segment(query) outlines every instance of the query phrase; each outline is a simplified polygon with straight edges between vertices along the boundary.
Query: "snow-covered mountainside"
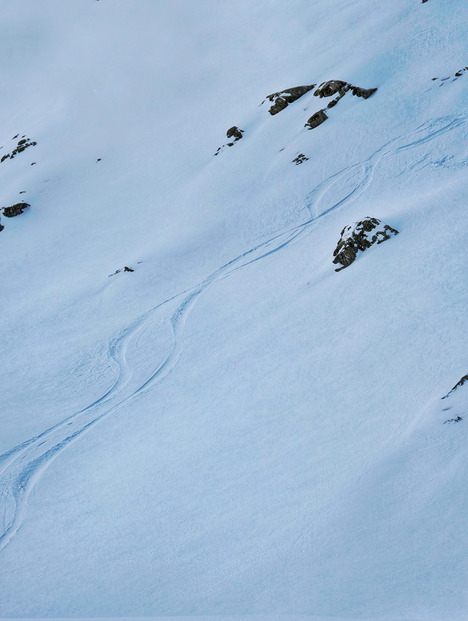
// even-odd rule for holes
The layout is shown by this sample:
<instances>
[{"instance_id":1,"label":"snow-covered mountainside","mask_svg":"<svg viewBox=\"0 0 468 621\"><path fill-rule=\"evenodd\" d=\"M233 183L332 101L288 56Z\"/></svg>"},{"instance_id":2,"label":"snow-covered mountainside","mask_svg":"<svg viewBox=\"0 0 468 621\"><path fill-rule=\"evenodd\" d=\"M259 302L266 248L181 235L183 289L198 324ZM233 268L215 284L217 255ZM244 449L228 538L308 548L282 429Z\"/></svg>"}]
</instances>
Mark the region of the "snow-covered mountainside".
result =
<instances>
[{"instance_id":1,"label":"snow-covered mountainside","mask_svg":"<svg viewBox=\"0 0 468 621\"><path fill-rule=\"evenodd\" d=\"M456 620L468 618L468 403L466 238L468 104L467 0L200 0L0 0L0 199L1 345L0 480L0 617L103 617L181 615L305 615L317 617Z\"/></svg>"}]
</instances>

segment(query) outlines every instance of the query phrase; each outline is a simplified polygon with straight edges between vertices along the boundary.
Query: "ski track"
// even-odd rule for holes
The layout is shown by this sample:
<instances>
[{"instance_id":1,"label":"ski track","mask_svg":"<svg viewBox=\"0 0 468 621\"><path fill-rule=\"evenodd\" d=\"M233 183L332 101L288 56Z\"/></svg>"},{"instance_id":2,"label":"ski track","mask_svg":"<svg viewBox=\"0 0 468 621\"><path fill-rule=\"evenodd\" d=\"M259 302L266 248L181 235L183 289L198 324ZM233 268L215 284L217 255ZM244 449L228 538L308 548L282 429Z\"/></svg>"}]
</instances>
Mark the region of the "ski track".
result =
<instances>
[{"instance_id":1,"label":"ski track","mask_svg":"<svg viewBox=\"0 0 468 621\"><path fill-rule=\"evenodd\" d=\"M402 152L420 147L464 125L468 119L468 114L456 116L438 118L424 123L408 136L394 138L375 151L367 160L350 166L332 175L317 185L307 196L305 205L310 215L306 221L278 233L248 250L220 267L195 286L167 299L137 318L125 328L108 344L108 360L119 370L115 382L101 397L57 424L0 455L0 505L1 509L0 552L8 545L19 530L24 520L29 495L47 467L69 445L94 425L132 400L140 397L160 382L176 367L182 351L182 334L189 314L198 297L218 281L281 250L304 235L310 233L320 220L329 214L359 198L371 185L376 167L383 159L395 156ZM135 370L127 360L126 354L129 343L137 339L154 319L159 327L170 304L177 305L169 317L168 326L172 333L172 346L166 356L147 377L138 377ZM353 186L339 199L323 210L323 204L330 191L336 192L351 181ZM455 167L457 162L447 161Z\"/></svg>"}]
</instances>

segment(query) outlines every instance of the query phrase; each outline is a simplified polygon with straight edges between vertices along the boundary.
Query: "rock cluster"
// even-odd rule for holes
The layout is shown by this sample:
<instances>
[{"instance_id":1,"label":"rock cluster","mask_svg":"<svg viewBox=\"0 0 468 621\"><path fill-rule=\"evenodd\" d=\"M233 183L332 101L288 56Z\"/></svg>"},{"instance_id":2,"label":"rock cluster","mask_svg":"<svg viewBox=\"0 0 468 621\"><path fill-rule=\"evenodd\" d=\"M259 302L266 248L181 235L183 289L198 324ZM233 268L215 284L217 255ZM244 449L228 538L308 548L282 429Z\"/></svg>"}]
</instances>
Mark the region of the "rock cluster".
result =
<instances>
[{"instance_id":1,"label":"rock cluster","mask_svg":"<svg viewBox=\"0 0 468 621\"><path fill-rule=\"evenodd\" d=\"M37 145L37 142L32 141L24 136L18 141L17 147L13 151L2 156L0 163L4 162L7 159L14 159L14 157L25 150L29 147ZM19 136L15 136L14 140L15 139Z\"/></svg>"},{"instance_id":2,"label":"rock cluster","mask_svg":"<svg viewBox=\"0 0 468 621\"><path fill-rule=\"evenodd\" d=\"M444 84L450 80L452 81L452 82L463 76L468 70L468 67L463 67L460 69L454 74L447 77L441 78L436 77L432 78L432 81L438 81L440 82L439 87L446 85Z\"/></svg>"},{"instance_id":3,"label":"rock cluster","mask_svg":"<svg viewBox=\"0 0 468 621\"><path fill-rule=\"evenodd\" d=\"M365 89L353 85L344 81L338 80L330 80L319 85L313 95L322 98L335 97L327 105L327 109L332 109L349 90L355 96L367 99L373 95L377 90L377 88ZM305 125L309 129L313 129L324 122L328 117L325 112L325 109L320 110L310 117Z\"/></svg>"},{"instance_id":4,"label":"rock cluster","mask_svg":"<svg viewBox=\"0 0 468 621\"><path fill-rule=\"evenodd\" d=\"M375 244L379 244L393 236L397 235L398 231L390 226L382 223L379 219L369 217L354 224L344 227L341 233L340 239L333 254L334 258L333 263L342 265L334 271L339 271L350 265L356 258L359 252L363 252Z\"/></svg>"},{"instance_id":5,"label":"rock cluster","mask_svg":"<svg viewBox=\"0 0 468 621\"><path fill-rule=\"evenodd\" d=\"M446 399L449 395L460 387L464 385L465 382L468 382L468 374L466 375L464 375L456 385L451 389L449 393L443 397L442 398L442 399Z\"/></svg>"},{"instance_id":6,"label":"rock cluster","mask_svg":"<svg viewBox=\"0 0 468 621\"><path fill-rule=\"evenodd\" d=\"M373 95L377 90L377 88L365 89L351 84L341 80L330 80L320 84L313 94L320 98L326 98L335 97L327 104L326 109L332 109L349 90L355 96L367 99ZM316 83L315 84L293 87L267 95L266 99L273 103L269 109L270 115L274 116L286 108L291 104L316 87ZM329 118L324 109L316 112L310 117L305 125L307 129L315 129ZM232 140L226 144L219 147L214 155L218 155L223 148L233 146L235 142L242 138L243 131L236 126L234 126L227 131L227 137ZM305 160L300 161L292 160L297 164L301 163Z\"/></svg>"},{"instance_id":7,"label":"rock cluster","mask_svg":"<svg viewBox=\"0 0 468 621\"><path fill-rule=\"evenodd\" d=\"M285 109L289 104L295 101L314 88L316 84L294 87L266 96L268 100L273 103L269 110L270 114L274 115Z\"/></svg>"},{"instance_id":8,"label":"rock cluster","mask_svg":"<svg viewBox=\"0 0 468 621\"><path fill-rule=\"evenodd\" d=\"M29 203L24 202L20 202L8 207L4 207L2 208L3 214L4 216L9 218L14 217L23 213L26 208L30 207Z\"/></svg>"},{"instance_id":9,"label":"rock cluster","mask_svg":"<svg viewBox=\"0 0 468 621\"><path fill-rule=\"evenodd\" d=\"M306 154L299 153L298 156L291 161L297 165L298 165L310 159L304 155Z\"/></svg>"},{"instance_id":10,"label":"rock cluster","mask_svg":"<svg viewBox=\"0 0 468 621\"><path fill-rule=\"evenodd\" d=\"M240 129L236 126L233 126L227 130L226 135L229 140L231 141L226 144L219 147L214 155L218 155L219 153L225 146L232 147L234 143L243 138L244 130Z\"/></svg>"},{"instance_id":11,"label":"rock cluster","mask_svg":"<svg viewBox=\"0 0 468 621\"><path fill-rule=\"evenodd\" d=\"M320 110L314 114L310 117L305 125L305 127L309 129L313 129L317 127L327 120L329 118L328 117L324 110Z\"/></svg>"}]
</instances>

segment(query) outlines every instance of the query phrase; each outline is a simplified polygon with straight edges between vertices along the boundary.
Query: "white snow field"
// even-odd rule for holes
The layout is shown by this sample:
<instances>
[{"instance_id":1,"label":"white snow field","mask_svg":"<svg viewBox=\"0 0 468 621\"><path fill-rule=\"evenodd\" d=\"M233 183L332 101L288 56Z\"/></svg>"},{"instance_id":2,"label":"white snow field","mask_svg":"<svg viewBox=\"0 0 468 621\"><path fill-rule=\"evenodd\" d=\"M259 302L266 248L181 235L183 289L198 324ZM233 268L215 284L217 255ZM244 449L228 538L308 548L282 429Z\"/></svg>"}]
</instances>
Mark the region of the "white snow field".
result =
<instances>
[{"instance_id":1,"label":"white snow field","mask_svg":"<svg viewBox=\"0 0 468 621\"><path fill-rule=\"evenodd\" d=\"M468 619L468 381L443 398L468 371L467 344L468 36L467 0L199 0L0 0L0 159L25 139L38 143L0 163L0 206L26 201L32 206L18 217L1 217L0 248L1 293L0 532L0 618L64 618L255 615L252 619ZM306 130L306 121L331 101L308 92L274 117L268 112L270 92L337 79L376 92L367 100L348 91L318 128ZM338 273L332 255L344 227L371 216L400 231L398 235L359 254L353 264ZM244 131L242 139L227 147L226 132L234 124ZM298 166L292 162L300 153L310 158Z\"/></svg>"}]
</instances>

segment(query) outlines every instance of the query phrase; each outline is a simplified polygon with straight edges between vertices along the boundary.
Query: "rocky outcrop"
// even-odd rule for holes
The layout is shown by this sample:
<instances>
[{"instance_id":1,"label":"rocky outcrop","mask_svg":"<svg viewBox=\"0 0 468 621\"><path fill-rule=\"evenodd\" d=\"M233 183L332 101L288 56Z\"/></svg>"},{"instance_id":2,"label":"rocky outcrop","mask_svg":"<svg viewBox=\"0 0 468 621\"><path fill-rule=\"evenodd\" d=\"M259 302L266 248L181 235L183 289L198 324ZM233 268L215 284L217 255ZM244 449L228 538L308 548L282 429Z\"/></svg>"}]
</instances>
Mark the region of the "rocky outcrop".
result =
<instances>
[{"instance_id":1,"label":"rocky outcrop","mask_svg":"<svg viewBox=\"0 0 468 621\"><path fill-rule=\"evenodd\" d=\"M297 165L301 164L306 161L310 159L303 154L301 153L291 161Z\"/></svg>"},{"instance_id":2,"label":"rocky outcrop","mask_svg":"<svg viewBox=\"0 0 468 621\"><path fill-rule=\"evenodd\" d=\"M329 118L328 117L324 110L320 110L310 117L305 125L305 127L309 129L313 129L317 127L327 120Z\"/></svg>"},{"instance_id":3,"label":"rocky outcrop","mask_svg":"<svg viewBox=\"0 0 468 621\"><path fill-rule=\"evenodd\" d=\"M244 130L240 130L237 126L234 126L227 130L226 134L228 139L233 139L233 142L235 142L241 139L242 139L242 135Z\"/></svg>"},{"instance_id":4,"label":"rocky outcrop","mask_svg":"<svg viewBox=\"0 0 468 621\"><path fill-rule=\"evenodd\" d=\"M354 96L361 97L365 99L367 99L373 95L378 89L377 88L365 89L364 89L360 87L351 87L352 93Z\"/></svg>"},{"instance_id":5,"label":"rocky outcrop","mask_svg":"<svg viewBox=\"0 0 468 621\"><path fill-rule=\"evenodd\" d=\"M114 273L109 275L109 277L113 276L122 272L130 272L130 273L135 271L134 269L128 266L124 266L123 268L117 269Z\"/></svg>"},{"instance_id":6,"label":"rocky outcrop","mask_svg":"<svg viewBox=\"0 0 468 621\"><path fill-rule=\"evenodd\" d=\"M15 156L24 151L28 148L32 146L36 146L37 144L36 142L32 141L24 136L19 141L15 149L10 153L4 154L0 160L0 163L4 162L7 159L14 159ZM19 136L15 136L14 140L15 139Z\"/></svg>"},{"instance_id":7,"label":"rocky outcrop","mask_svg":"<svg viewBox=\"0 0 468 621\"><path fill-rule=\"evenodd\" d=\"M325 97L329 97L341 92L343 96L348 89L349 91L350 85L346 82L338 80L331 80L320 84L319 88L314 92L314 96L317 96L321 98Z\"/></svg>"},{"instance_id":8,"label":"rocky outcrop","mask_svg":"<svg viewBox=\"0 0 468 621\"><path fill-rule=\"evenodd\" d=\"M468 71L468 67L463 67L457 71L453 74L446 77L440 78L436 77L432 78L432 81L436 82L440 82L439 87L443 86L449 81L453 82L464 75Z\"/></svg>"},{"instance_id":9,"label":"rocky outcrop","mask_svg":"<svg viewBox=\"0 0 468 621\"><path fill-rule=\"evenodd\" d=\"M465 382L468 382L468 375L464 375L456 385L441 399L445 399L458 388L464 385Z\"/></svg>"},{"instance_id":10,"label":"rocky outcrop","mask_svg":"<svg viewBox=\"0 0 468 621\"><path fill-rule=\"evenodd\" d=\"M377 91L377 88L365 89L340 80L331 80L321 84L313 95L321 98L334 96L337 95L334 106L348 91L351 91L353 95L367 99Z\"/></svg>"},{"instance_id":11,"label":"rocky outcrop","mask_svg":"<svg viewBox=\"0 0 468 621\"><path fill-rule=\"evenodd\" d=\"M234 143L243 138L244 130L240 129L236 126L233 126L227 130L226 135L230 142L227 143L218 148L214 155L218 155L221 150L225 147L233 147Z\"/></svg>"},{"instance_id":12,"label":"rocky outcrop","mask_svg":"<svg viewBox=\"0 0 468 621\"><path fill-rule=\"evenodd\" d=\"M270 114L274 115L285 109L289 104L295 101L314 88L315 84L312 85L300 86L287 89L267 96L268 100L273 103L269 110Z\"/></svg>"},{"instance_id":13,"label":"rocky outcrop","mask_svg":"<svg viewBox=\"0 0 468 621\"><path fill-rule=\"evenodd\" d=\"M30 207L29 203L24 202L20 202L8 207L3 207L2 209L4 216L9 218L14 217L23 213L26 208Z\"/></svg>"},{"instance_id":14,"label":"rocky outcrop","mask_svg":"<svg viewBox=\"0 0 468 621\"><path fill-rule=\"evenodd\" d=\"M342 265L334 271L339 271L352 264L357 257L358 253L366 250L375 244L379 244L393 236L397 235L398 231L390 226L382 223L379 219L369 217L352 225L348 225L341 231L341 235L333 255L334 256L333 263Z\"/></svg>"}]
</instances>

